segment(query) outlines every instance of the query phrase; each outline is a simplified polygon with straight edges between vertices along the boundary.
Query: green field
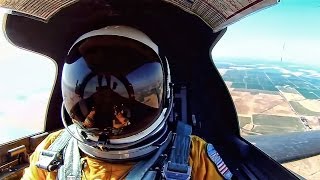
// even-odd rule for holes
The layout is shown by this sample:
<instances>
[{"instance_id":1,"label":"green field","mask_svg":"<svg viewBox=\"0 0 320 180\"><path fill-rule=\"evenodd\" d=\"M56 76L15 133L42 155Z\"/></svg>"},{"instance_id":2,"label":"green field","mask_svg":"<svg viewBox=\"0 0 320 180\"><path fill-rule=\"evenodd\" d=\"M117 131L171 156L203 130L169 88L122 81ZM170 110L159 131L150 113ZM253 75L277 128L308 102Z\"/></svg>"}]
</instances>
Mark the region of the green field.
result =
<instances>
[{"instance_id":1,"label":"green field","mask_svg":"<svg viewBox=\"0 0 320 180\"><path fill-rule=\"evenodd\" d=\"M240 128L243 128L246 124L250 124L251 122L251 117L248 117L238 116L239 124Z\"/></svg>"},{"instance_id":2,"label":"green field","mask_svg":"<svg viewBox=\"0 0 320 180\"><path fill-rule=\"evenodd\" d=\"M267 85L263 85L263 89L267 91L277 91L279 90L272 85L271 86L269 85L265 86Z\"/></svg>"},{"instance_id":3,"label":"green field","mask_svg":"<svg viewBox=\"0 0 320 180\"><path fill-rule=\"evenodd\" d=\"M300 102L289 101L289 102L293 108L297 113L301 115L312 116L320 116L320 112L318 112L312 111L306 108L299 103Z\"/></svg>"},{"instance_id":4,"label":"green field","mask_svg":"<svg viewBox=\"0 0 320 180\"><path fill-rule=\"evenodd\" d=\"M294 117L280 116L272 115L258 114L254 114L253 117L253 122L255 126L253 130L254 132L262 134L266 134L283 133L300 131L304 131L304 126L301 122L299 118Z\"/></svg>"},{"instance_id":5,"label":"green field","mask_svg":"<svg viewBox=\"0 0 320 180\"><path fill-rule=\"evenodd\" d=\"M297 91L307 99L318 99L320 98L316 95L318 92L318 90L309 89L297 88ZM319 93L320 95L320 90Z\"/></svg>"},{"instance_id":6,"label":"green field","mask_svg":"<svg viewBox=\"0 0 320 180\"><path fill-rule=\"evenodd\" d=\"M231 88L232 87L233 88L250 89L254 90L275 91L279 91L266 75L264 71L260 70L228 70L223 76L224 81L228 81L232 82ZM280 73L274 73L277 72L278 71L269 70L265 70L268 71L272 71L273 73L268 73L274 78L279 77Z\"/></svg>"},{"instance_id":7,"label":"green field","mask_svg":"<svg viewBox=\"0 0 320 180\"><path fill-rule=\"evenodd\" d=\"M252 131L257 133L266 135L267 134L278 134L292 132L296 132L296 130L289 127L284 127L268 126L255 126Z\"/></svg>"},{"instance_id":8,"label":"green field","mask_svg":"<svg viewBox=\"0 0 320 180\"><path fill-rule=\"evenodd\" d=\"M248 77L244 78L244 82L248 84L259 84L259 82L257 78L253 76L254 77Z\"/></svg>"},{"instance_id":9,"label":"green field","mask_svg":"<svg viewBox=\"0 0 320 180\"><path fill-rule=\"evenodd\" d=\"M319 100L320 98L320 89L318 90L313 89L312 92L315 93L318 97Z\"/></svg>"},{"instance_id":10,"label":"green field","mask_svg":"<svg viewBox=\"0 0 320 180\"><path fill-rule=\"evenodd\" d=\"M318 78L314 78L310 79L312 78L307 78L306 81L310 82L312 85L316 87L320 87L320 79Z\"/></svg>"},{"instance_id":11,"label":"green field","mask_svg":"<svg viewBox=\"0 0 320 180\"><path fill-rule=\"evenodd\" d=\"M290 87L284 88L286 87L278 87L278 89L285 93L299 94L299 92L295 89Z\"/></svg>"},{"instance_id":12,"label":"green field","mask_svg":"<svg viewBox=\"0 0 320 180\"><path fill-rule=\"evenodd\" d=\"M263 64L264 68L258 68L257 69L258 65L250 66L246 63L238 62L234 62L232 63L218 64L217 68L223 68L228 69L222 77L225 81L229 81L233 83L231 86L232 88L236 88L252 90L261 90L277 92L279 87L290 86L290 89L284 89L283 92L294 93L298 93L292 88L294 88L302 95L307 99L320 99L320 81L317 77L301 76L296 76L292 74L288 74L284 73L278 69L270 67L265 68L265 66L268 66L272 64ZM284 67L279 64L278 68L279 67L289 70L292 72L296 72L298 70L291 67ZM241 68L243 69L235 69L235 67Z\"/></svg>"},{"instance_id":13,"label":"green field","mask_svg":"<svg viewBox=\"0 0 320 180\"><path fill-rule=\"evenodd\" d=\"M231 86L231 88L241 88L245 89L246 87L245 83L237 83L233 82Z\"/></svg>"},{"instance_id":14,"label":"green field","mask_svg":"<svg viewBox=\"0 0 320 180\"><path fill-rule=\"evenodd\" d=\"M234 91L245 92L250 92L251 94L255 94L262 93L266 94L279 95L279 92L277 91L268 91L264 90L250 89L237 89Z\"/></svg>"},{"instance_id":15,"label":"green field","mask_svg":"<svg viewBox=\"0 0 320 180\"><path fill-rule=\"evenodd\" d=\"M262 86L259 84L247 84L247 89L251 89L264 90Z\"/></svg>"}]
</instances>

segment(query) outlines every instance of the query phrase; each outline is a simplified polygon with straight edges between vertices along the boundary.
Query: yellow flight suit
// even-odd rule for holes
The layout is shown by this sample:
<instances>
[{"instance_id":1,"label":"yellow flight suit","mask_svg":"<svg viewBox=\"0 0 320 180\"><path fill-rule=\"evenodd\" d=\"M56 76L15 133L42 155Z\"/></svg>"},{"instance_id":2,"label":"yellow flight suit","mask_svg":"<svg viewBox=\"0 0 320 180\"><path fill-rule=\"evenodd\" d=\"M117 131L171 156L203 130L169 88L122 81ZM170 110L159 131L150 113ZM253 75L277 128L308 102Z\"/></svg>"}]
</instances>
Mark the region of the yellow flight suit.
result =
<instances>
[{"instance_id":1,"label":"yellow flight suit","mask_svg":"<svg viewBox=\"0 0 320 180\"><path fill-rule=\"evenodd\" d=\"M206 150L206 142L202 139L196 136L192 136L191 141L191 149L189 159L189 164L192 168L191 178L199 180L208 179L224 179L221 175L217 170L217 168L213 162L208 158ZM87 164L82 171L82 179L86 180L97 179L105 179L109 180L124 179L127 174L131 169L135 163L129 162L120 164L110 163L92 158L87 156L83 156L81 160L86 160ZM30 179L43 180L56 180L57 172L48 172L45 170L40 169L35 166L39 158L39 152L44 149L47 149L54 141L58 136L61 131L59 131L49 135L43 142L39 144L35 151L30 157L30 166L25 169L24 174L22 178L24 180Z\"/></svg>"}]
</instances>

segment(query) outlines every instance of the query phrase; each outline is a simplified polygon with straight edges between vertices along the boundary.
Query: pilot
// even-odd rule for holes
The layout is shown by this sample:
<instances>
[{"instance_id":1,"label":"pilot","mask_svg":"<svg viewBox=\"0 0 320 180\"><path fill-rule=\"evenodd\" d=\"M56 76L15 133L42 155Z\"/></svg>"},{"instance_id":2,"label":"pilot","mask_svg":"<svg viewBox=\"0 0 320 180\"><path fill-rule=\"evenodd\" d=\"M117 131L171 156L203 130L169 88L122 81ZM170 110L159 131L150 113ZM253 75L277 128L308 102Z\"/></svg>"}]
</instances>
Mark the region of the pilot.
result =
<instances>
[{"instance_id":1,"label":"pilot","mask_svg":"<svg viewBox=\"0 0 320 180\"><path fill-rule=\"evenodd\" d=\"M169 116L172 111L173 103L173 91L168 61L160 52L159 47L144 33L137 29L126 26L110 26L89 32L78 38L69 51L64 64L62 75L62 86L63 103L61 112L64 129L50 134L36 149L30 157L30 166L26 168L22 179L232 179L232 174L213 146L199 137L191 135L191 126L183 122L170 120Z\"/></svg>"}]
</instances>

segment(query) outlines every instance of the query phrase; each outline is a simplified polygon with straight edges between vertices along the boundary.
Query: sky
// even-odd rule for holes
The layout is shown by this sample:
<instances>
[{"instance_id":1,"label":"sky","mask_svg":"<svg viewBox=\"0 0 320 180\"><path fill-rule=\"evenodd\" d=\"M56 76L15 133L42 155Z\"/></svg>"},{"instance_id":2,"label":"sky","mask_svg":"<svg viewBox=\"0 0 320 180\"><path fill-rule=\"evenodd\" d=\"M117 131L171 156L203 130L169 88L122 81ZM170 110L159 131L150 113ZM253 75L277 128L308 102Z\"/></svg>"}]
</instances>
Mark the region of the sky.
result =
<instances>
[{"instance_id":1,"label":"sky","mask_svg":"<svg viewBox=\"0 0 320 180\"><path fill-rule=\"evenodd\" d=\"M35 91L35 87L38 87L38 89L47 89L52 87L52 84L48 85L55 79L55 64L46 57L24 50L18 48L7 42L2 32L1 31L0 38L0 82L5 84L1 84L0 93L0 99L5 99L20 95L33 93ZM0 15L0 19L2 19L2 15Z\"/></svg>"},{"instance_id":2,"label":"sky","mask_svg":"<svg viewBox=\"0 0 320 180\"><path fill-rule=\"evenodd\" d=\"M320 0L281 0L281 2L276 5L255 13L228 27L226 34L221 39L213 50L212 54L214 59L218 59L222 57L249 58L263 60L279 60L283 57L283 61L303 63L320 64Z\"/></svg>"}]
</instances>

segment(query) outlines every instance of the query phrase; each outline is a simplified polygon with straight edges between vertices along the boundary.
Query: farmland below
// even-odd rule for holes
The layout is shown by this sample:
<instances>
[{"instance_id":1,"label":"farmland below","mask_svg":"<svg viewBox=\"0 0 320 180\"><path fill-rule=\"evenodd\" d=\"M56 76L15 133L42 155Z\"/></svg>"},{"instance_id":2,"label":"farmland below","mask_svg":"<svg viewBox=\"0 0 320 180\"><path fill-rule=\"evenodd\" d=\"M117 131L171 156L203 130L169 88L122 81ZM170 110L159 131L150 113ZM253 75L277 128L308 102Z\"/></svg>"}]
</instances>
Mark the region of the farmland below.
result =
<instances>
[{"instance_id":1,"label":"farmland below","mask_svg":"<svg viewBox=\"0 0 320 180\"><path fill-rule=\"evenodd\" d=\"M264 62L240 61L233 60L227 61L216 61L215 64L222 76L227 86L234 101L238 115L239 124L241 131L241 135L252 135L275 134L302 131L315 130L320 129L320 68L310 66L310 67L301 66L296 64L283 64L280 62Z\"/></svg>"}]
</instances>

